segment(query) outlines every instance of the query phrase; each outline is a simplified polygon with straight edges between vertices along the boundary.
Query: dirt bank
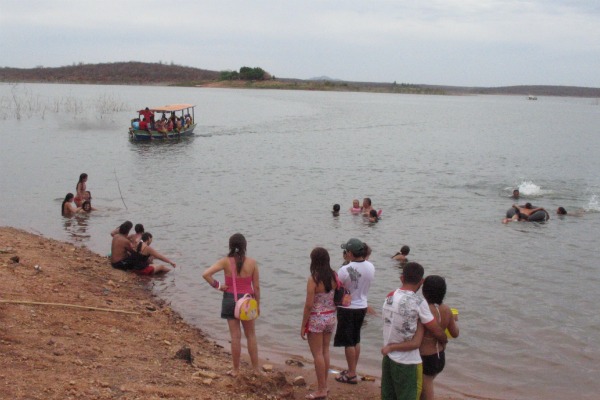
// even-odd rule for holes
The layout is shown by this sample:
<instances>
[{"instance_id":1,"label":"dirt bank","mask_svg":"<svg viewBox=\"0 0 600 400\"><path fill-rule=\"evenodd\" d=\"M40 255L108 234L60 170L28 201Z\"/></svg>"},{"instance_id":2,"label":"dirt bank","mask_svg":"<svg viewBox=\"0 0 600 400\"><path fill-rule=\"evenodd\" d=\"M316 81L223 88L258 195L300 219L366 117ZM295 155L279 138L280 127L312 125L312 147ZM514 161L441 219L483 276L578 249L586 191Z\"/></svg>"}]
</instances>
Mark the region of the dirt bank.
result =
<instances>
[{"instance_id":1,"label":"dirt bank","mask_svg":"<svg viewBox=\"0 0 600 400\"><path fill-rule=\"evenodd\" d=\"M300 374L307 379L309 386L314 385L314 371L309 363L304 368L275 364L273 370L262 376L246 376L235 379L225 375L231 364L227 351L205 336L201 330L192 327L147 289L147 280L112 268L107 259L81 247L38 236L12 228L0 228L0 399L196 399L303 399L310 388L290 384ZM365 382L355 386L339 384L331 378L329 399L379 399L379 383Z\"/></svg>"}]
</instances>

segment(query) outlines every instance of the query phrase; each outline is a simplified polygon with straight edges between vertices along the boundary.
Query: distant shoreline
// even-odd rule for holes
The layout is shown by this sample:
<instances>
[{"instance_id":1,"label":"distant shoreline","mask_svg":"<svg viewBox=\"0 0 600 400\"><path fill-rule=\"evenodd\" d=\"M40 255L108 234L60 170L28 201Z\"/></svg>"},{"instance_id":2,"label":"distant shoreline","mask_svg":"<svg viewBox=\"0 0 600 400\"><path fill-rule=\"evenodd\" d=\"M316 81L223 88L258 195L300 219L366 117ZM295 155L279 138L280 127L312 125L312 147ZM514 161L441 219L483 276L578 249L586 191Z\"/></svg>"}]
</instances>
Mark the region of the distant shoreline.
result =
<instances>
[{"instance_id":1,"label":"distant shoreline","mask_svg":"<svg viewBox=\"0 0 600 400\"><path fill-rule=\"evenodd\" d=\"M219 80L220 72L168 64L133 62L123 62L119 63L83 64L52 68L41 67L24 69L5 67L0 69L0 83L47 83L70 84L127 85L196 87L250 89L295 90L359 92L405 94L454 95L518 95L528 97L555 96L591 98L600 99L600 88L542 85L523 85L496 87L474 87L385 82L356 82L322 78L307 80L288 78L275 78L255 81L243 80Z\"/></svg>"}]
</instances>

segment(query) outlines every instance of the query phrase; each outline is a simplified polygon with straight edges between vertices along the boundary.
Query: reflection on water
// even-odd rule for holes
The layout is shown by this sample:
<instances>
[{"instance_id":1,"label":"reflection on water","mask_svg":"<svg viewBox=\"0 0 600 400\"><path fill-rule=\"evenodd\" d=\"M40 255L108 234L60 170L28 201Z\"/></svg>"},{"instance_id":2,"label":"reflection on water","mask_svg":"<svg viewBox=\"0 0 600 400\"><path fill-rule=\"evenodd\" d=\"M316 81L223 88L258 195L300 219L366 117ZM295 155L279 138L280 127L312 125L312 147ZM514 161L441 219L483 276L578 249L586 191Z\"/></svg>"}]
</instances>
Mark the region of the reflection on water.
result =
<instances>
[{"instance_id":1,"label":"reflection on water","mask_svg":"<svg viewBox=\"0 0 600 400\"><path fill-rule=\"evenodd\" d=\"M90 216L87 214L80 214L78 213L71 217L63 217L63 223L64 229L67 234L73 241L78 242L83 242L88 241L91 236L87 231L89 218Z\"/></svg>"}]
</instances>

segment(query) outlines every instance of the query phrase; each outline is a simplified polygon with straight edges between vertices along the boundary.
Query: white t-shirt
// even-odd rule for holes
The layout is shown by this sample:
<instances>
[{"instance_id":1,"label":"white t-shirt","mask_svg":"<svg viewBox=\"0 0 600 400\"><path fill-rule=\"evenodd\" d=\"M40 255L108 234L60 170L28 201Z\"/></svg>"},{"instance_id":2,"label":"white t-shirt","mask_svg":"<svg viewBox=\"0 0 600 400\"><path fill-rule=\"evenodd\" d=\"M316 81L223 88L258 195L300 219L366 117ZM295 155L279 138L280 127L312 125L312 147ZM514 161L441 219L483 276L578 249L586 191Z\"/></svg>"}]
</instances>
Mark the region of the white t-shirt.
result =
<instances>
[{"instance_id":1,"label":"white t-shirt","mask_svg":"<svg viewBox=\"0 0 600 400\"><path fill-rule=\"evenodd\" d=\"M416 332L419 318L424 325L435 319L430 311L428 304L425 300L412 291L406 290L398 289L388 294L383 305L382 315L383 317L383 338L384 346L395 343L401 343L411 340ZM401 364L421 364L421 358L418 348L410 351L393 351L387 355L394 361Z\"/></svg>"},{"instance_id":2,"label":"white t-shirt","mask_svg":"<svg viewBox=\"0 0 600 400\"><path fill-rule=\"evenodd\" d=\"M352 294L352 300L350 306L345 308L354 309L362 309L367 308L368 304L367 302L368 292L375 273L375 267L368 261L364 261L358 262L354 261L341 267L338 272L338 276L343 285Z\"/></svg>"}]
</instances>

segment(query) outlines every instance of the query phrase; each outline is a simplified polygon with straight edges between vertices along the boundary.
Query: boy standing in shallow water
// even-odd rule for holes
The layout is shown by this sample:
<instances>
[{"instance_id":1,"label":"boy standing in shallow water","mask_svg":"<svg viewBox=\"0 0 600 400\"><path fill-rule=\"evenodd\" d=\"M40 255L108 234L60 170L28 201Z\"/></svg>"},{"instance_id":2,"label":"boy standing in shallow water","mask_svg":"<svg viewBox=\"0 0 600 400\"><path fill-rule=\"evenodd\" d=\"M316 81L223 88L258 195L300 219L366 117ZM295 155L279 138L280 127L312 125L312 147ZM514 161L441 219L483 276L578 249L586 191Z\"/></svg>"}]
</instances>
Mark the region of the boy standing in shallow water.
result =
<instances>
[{"instance_id":1,"label":"boy standing in shallow water","mask_svg":"<svg viewBox=\"0 0 600 400\"><path fill-rule=\"evenodd\" d=\"M423 282L424 270L420 263L410 262L404 266L401 276L402 287L389 293L383 305L383 332L384 346L381 351L384 356L382 364L381 400L420 399L422 384L422 363L418 348L422 338L422 332L418 333L419 322L425 326L438 341L445 344L448 340L446 335L434 318L426 301L416 294Z\"/></svg>"}]
</instances>

